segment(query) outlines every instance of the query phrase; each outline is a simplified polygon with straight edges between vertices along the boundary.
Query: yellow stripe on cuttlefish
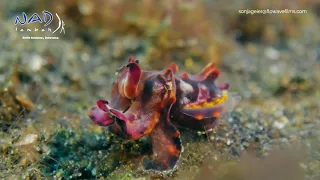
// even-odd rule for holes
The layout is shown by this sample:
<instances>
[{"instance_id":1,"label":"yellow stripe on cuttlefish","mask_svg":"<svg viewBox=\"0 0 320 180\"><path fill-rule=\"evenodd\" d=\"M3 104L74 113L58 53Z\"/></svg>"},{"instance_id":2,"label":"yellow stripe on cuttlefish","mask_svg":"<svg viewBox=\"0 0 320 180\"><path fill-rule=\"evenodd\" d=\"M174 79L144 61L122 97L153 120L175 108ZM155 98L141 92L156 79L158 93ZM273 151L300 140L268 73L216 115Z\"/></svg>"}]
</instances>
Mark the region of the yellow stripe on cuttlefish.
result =
<instances>
[{"instance_id":1,"label":"yellow stripe on cuttlefish","mask_svg":"<svg viewBox=\"0 0 320 180\"><path fill-rule=\"evenodd\" d=\"M185 107L183 108L190 109L203 108L212 107L218 104L222 104L223 103L227 100L228 96L228 95L227 91L222 91L222 93L221 97L217 98L216 98L213 100L209 102L203 102L195 104L189 104L185 105Z\"/></svg>"}]
</instances>

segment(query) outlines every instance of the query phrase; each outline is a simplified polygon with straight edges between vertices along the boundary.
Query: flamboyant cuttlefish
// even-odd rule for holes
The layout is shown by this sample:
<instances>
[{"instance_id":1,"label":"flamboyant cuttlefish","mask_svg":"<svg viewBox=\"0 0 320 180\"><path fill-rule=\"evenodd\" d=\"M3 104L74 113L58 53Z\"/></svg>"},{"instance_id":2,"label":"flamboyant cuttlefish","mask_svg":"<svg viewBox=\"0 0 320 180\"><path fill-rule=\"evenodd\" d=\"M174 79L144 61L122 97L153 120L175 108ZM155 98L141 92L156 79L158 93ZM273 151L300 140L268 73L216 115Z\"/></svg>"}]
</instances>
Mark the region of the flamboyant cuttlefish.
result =
<instances>
[{"instance_id":1,"label":"flamboyant cuttlefish","mask_svg":"<svg viewBox=\"0 0 320 180\"><path fill-rule=\"evenodd\" d=\"M219 71L213 63L209 64L198 75L188 75L187 73L177 74L178 68L176 64L171 64L169 68L162 71L142 71L138 65L138 61L131 57L126 65L118 69L116 73L116 78L112 86L111 101L102 100L98 100L96 106L91 109L88 114L92 121L96 124L102 126L110 126L110 131L124 138L136 140L146 135L150 136L153 149L153 159L144 158L143 165L146 170L163 171L169 171L175 169L177 163L183 148L180 137L180 133L175 125L181 126L200 131L212 129L217 123L223 112L228 111L233 104L231 94L227 92L229 85L228 83L220 84L214 84L215 79L219 76Z\"/></svg>"}]
</instances>

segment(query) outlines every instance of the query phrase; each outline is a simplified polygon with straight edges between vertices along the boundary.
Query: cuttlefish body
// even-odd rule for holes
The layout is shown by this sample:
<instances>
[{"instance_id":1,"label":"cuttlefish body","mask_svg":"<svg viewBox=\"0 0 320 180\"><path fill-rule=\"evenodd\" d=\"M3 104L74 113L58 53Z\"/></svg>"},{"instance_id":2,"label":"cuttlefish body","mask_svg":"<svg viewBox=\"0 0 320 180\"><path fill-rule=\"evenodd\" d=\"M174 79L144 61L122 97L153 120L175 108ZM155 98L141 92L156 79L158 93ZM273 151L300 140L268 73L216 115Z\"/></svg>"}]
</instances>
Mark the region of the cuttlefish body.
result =
<instances>
[{"instance_id":1,"label":"cuttlefish body","mask_svg":"<svg viewBox=\"0 0 320 180\"><path fill-rule=\"evenodd\" d=\"M176 126L181 126L200 131L210 130L216 125L223 112L225 112L230 109L230 102L227 91L229 87L229 83L215 85L214 82L219 75L219 71L213 63L209 64L198 75L189 75L185 73L177 75L178 69L177 65L173 64L168 68L162 71L142 71L138 65L138 61L131 57L127 65L123 66L117 70L116 77L112 87L111 101L102 100L98 100L95 106L90 110L88 114L91 120L96 124L102 126L110 126L110 131L124 138L129 139L136 140L146 135L150 136L153 149L153 158L144 158L143 164L145 169L163 172L175 169L177 163L183 148L180 137L180 133Z\"/></svg>"}]
</instances>

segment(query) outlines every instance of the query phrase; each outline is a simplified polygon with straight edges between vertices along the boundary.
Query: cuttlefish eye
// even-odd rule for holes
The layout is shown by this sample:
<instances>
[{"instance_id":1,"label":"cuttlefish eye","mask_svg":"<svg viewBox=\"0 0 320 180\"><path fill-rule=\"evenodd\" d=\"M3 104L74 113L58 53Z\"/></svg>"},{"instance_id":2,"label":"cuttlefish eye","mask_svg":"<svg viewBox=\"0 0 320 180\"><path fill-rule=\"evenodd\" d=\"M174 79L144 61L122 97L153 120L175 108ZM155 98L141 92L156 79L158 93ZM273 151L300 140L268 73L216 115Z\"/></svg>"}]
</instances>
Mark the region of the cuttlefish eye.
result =
<instances>
[{"instance_id":1,"label":"cuttlefish eye","mask_svg":"<svg viewBox=\"0 0 320 180\"><path fill-rule=\"evenodd\" d=\"M166 90L172 90L172 82L167 82L164 86Z\"/></svg>"}]
</instances>

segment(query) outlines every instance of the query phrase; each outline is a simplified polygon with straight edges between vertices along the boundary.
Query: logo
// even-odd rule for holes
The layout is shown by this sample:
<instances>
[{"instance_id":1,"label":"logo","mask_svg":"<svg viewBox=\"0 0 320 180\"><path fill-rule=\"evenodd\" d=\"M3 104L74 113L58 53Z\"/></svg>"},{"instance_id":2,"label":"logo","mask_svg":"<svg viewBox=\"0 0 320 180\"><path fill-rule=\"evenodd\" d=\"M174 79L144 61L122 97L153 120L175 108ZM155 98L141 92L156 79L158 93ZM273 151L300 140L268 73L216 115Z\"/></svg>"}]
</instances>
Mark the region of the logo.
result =
<instances>
[{"instance_id":1,"label":"logo","mask_svg":"<svg viewBox=\"0 0 320 180\"><path fill-rule=\"evenodd\" d=\"M24 11L22 14L22 17L18 16L16 16L14 24L23 26L34 23L39 23L43 24L43 28L31 28L25 27L27 28L21 27L16 27L16 31L23 32L38 32L36 31L43 32L50 32L53 34L57 33L61 33L65 34L65 27L64 29L65 24L63 20L62 21L57 13L56 13L54 17L51 12L44 10L41 17L39 14L35 13L29 17L27 15ZM58 22L58 25L53 25L54 18L57 18ZM57 37L50 37L52 38L46 37L42 37L43 39L47 38L48 39L60 39ZM21 37L24 39L31 39L31 37ZM36 39L36 38L37 37L33 38ZM38 38L41 39L41 37Z\"/></svg>"}]
</instances>

